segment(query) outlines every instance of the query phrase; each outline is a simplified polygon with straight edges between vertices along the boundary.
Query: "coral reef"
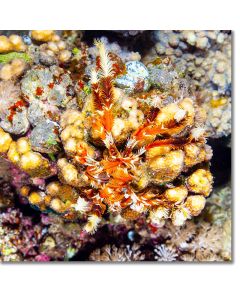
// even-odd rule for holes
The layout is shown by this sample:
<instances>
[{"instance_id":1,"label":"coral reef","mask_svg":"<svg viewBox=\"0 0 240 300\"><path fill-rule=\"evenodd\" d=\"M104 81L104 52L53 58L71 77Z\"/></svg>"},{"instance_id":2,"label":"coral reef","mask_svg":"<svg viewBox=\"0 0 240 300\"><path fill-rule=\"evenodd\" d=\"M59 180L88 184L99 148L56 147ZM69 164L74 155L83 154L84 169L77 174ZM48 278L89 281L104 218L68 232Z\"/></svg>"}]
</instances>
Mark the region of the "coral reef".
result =
<instances>
[{"instance_id":1,"label":"coral reef","mask_svg":"<svg viewBox=\"0 0 240 300\"><path fill-rule=\"evenodd\" d=\"M154 31L153 38L155 42L154 46L144 58L144 61L150 61L154 55L170 57L172 61L183 73L188 74L191 78L195 88L199 94L197 97L203 102L208 114L207 130L210 136L216 138L229 135L231 131L231 32L225 31L195 31L191 30L181 31Z\"/></svg>"},{"instance_id":2,"label":"coral reef","mask_svg":"<svg viewBox=\"0 0 240 300\"><path fill-rule=\"evenodd\" d=\"M60 135L67 158L60 158L57 163L60 181L67 185L60 186L59 182L52 182L46 188L46 192L34 192L29 195L29 202L43 208L50 207L58 213L64 214L68 217L79 212L88 217L88 222L85 227L85 231L94 232L105 211L121 213L122 217L128 219L135 218L141 213L146 213L150 210L150 219L157 224L163 218L171 217L175 225L180 225L188 218L199 214L205 205L205 200L204 196L208 196L211 190L212 178L211 173L204 167L195 170L186 177L185 183L168 188L163 186L178 178L182 172L188 172L188 169L197 163L206 162L211 158L211 152L205 144L204 131L200 128L199 119L195 122L196 115L200 114L190 98L185 98L175 102L163 105L162 110L146 105L142 108L143 102L138 103L134 97L130 98L121 91L115 88L113 82L119 65L114 65L102 42L96 42L100 55L96 68L91 73L91 94L85 98L84 106L81 112L74 110L66 110L61 117L60 124L62 130ZM35 167L33 173L30 173L26 166L24 170L34 177ZM24 78L21 89L26 90ZM46 173L49 173L49 164L46 163ZM156 184L162 184L162 189L157 188ZM158 134L166 137L161 139L157 138ZM127 110L132 107L129 118ZM98 145L105 148L96 150ZM39 156L39 164L44 161ZM120 149L125 143L125 147L121 152ZM180 137L183 131L186 137ZM196 194L187 196L189 192ZM29 100L32 94L28 93ZM150 186L155 183L155 187Z\"/></svg>"},{"instance_id":3,"label":"coral reef","mask_svg":"<svg viewBox=\"0 0 240 300\"><path fill-rule=\"evenodd\" d=\"M215 149L212 139L221 140L231 134L231 33L226 31L120 31L106 32L106 37L79 31L32 30L28 33L2 33L0 41L0 261L23 261L78 260L107 261L214 261L231 260L231 199L230 184L214 187L215 167L210 165ZM104 238L106 230L109 236Z\"/></svg>"}]
</instances>

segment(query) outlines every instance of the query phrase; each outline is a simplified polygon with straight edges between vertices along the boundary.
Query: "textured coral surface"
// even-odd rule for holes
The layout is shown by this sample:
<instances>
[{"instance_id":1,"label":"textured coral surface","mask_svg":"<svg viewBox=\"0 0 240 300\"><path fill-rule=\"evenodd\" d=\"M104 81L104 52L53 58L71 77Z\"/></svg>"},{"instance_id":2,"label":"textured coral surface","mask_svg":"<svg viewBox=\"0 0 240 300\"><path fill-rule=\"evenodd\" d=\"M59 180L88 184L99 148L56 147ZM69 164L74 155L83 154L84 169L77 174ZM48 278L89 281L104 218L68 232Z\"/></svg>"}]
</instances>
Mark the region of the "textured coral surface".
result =
<instances>
[{"instance_id":1,"label":"textured coral surface","mask_svg":"<svg viewBox=\"0 0 240 300\"><path fill-rule=\"evenodd\" d=\"M216 261L231 260L231 198L230 181L231 163L230 159L231 107L231 31L106 31L106 37L95 31L69 31L33 30L28 32L2 33L0 39L0 261L26 261L79 260L102 261ZM225 152L225 170L220 166Z\"/></svg>"}]
</instances>

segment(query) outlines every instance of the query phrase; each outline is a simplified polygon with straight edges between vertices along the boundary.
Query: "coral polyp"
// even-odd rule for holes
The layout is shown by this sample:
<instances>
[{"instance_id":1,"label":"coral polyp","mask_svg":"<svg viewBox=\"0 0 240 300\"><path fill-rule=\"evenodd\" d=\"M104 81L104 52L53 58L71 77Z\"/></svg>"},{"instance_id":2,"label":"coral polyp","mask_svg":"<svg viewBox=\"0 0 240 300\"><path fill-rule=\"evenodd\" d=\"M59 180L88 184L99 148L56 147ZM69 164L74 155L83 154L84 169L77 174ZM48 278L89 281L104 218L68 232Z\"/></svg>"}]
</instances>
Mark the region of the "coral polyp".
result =
<instances>
[{"instance_id":1,"label":"coral polyp","mask_svg":"<svg viewBox=\"0 0 240 300\"><path fill-rule=\"evenodd\" d=\"M5 158L25 172L33 179L47 179L48 183L39 189L30 185L21 187L20 194L28 199L29 203L44 212L52 211L69 220L81 219L86 232L94 233L101 222L108 220L109 214L127 220L135 220L143 214L151 225L157 227L163 224L165 219L171 219L174 225L179 226L192 217L200 214L212 189L213 178L209 169L209 162L212 155L211 148L207 145L205 128L206 114L191 97L175 90L164 91L160 89L139 88L147 85L144 77L134 77L136 88L119 89L116 85L123 80L128 80L128 70L117 56L107 51L104 43L99 40L94 42L98 52L95 64L92 68L88 85L89 90L82 102L81 106L65 107L72 97L65 89L72 83L68 74L38 67L28 71L22 81L22 90L30 110L35 104L39 109L39 114L34 113L38 119L30 120L32 126L36 126L28 137L24 137L14 140L4 128L0 130L0 154ZM131 65L131 74L142 68L147 70L143 63L137 62L138 66L134 71L135 63ZM37 122L47 115L51 117L47 124ZM53 161L46 157L46 153L57 154ZM40 141L38 132L44 135ZM165 60L166 67L170 62ZM48 114L51 107L52 115Z\"/></svg>"}]
</instances>

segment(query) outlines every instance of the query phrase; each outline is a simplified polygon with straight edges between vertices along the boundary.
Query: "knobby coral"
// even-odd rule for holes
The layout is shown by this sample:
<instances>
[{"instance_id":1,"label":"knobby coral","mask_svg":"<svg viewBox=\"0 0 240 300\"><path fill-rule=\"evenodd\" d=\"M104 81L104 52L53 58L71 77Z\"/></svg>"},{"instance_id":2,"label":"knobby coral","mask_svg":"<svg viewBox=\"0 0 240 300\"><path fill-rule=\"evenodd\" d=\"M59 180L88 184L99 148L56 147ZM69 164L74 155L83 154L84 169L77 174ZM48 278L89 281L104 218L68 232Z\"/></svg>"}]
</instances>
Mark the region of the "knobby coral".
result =
<instances>
[{"instance_id":1,"label":"knobby coral","mask_svg":"<svg viewBox=\"0 0 240 300\"><path fill-rule=\"evenodd\" d=\"M103 218L108 218L108 214L119 215L126 220L133 220L142 215L146 216L151 224L158 226L162 224L163 220L170 218L175 226L182 225L187 219L200 214L205 205L205 199L211 192L213 179L207 165L212 155L210 146L206 145L206 137L204 125L205 115L202 109L189 97L171 97L166 101L160 90L154 89L146 93L128 94L115 86L116 79L122 76L126 71L124 65L116 55L106 51L104 44L100 41L95 42L99 54L96 58L96 65L92 70L89 84L90 92L84 99L82 110L74 108L68 108L60 116L60 126L53 127L53 131L57 136L60 132L60 141L46 141L55 145L61 143L64 151L59 154L56 162L48 160L46 150L42 151L32 145L33 141L27 136L14 140L5 129L0 128L0 155L21 169L34 179L47 179L48 184L41 189L31 186L22 186L21 195L29 200L30 204L44 212L53 211L67 219L80 219L84 225L86 232L94 233ZM27 87L23 80L22 88L27 94L26 101L30 103L44 96L45 90L38 88L36 97L31 100L31 89ZM137 87L136 91L140 91L144 83L140 78L136 83ZM143 101L154 94L155 101ZM34 69L35 73L42 70ZM50 82L48 88L53 88ZM58 92L63 88L58 86Z\"/></svg>"}]
</instances>

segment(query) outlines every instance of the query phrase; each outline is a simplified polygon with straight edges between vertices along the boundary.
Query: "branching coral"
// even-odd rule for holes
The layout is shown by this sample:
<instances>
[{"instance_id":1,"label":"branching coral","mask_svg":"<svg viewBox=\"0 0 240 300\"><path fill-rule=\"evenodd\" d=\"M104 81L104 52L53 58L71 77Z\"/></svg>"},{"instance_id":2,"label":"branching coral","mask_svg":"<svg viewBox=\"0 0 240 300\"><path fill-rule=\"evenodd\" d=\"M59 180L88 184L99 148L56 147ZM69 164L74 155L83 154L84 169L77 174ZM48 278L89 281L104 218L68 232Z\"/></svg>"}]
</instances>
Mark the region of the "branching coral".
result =
<instances>
[{"instance_id":1,"label":"branching coral","mask_svg":"<svg viewBox=\"0 0 240 300\"><path fill-rule=\"evenodd\" d=\"M178 260L191 261L214 261L231 260L231 252L230 248L231 238L231 227L230 222L226 222L225 226L213 225L211 223L203 222L196 224L189 220L184 226L177 228L172 226L172 224L168 223L162 228L157 232L156 236L159 236L165 239L165 244L156 247L158 250L160 246L161 247L169 249L174 253L175 253Z\"/></svg>"},{"instance_id":2,"label":"branching coral","mask_svg":"<svg viewBox=\"0 0 240 300\"><path fill-rule=\"evenodd\" d=\"M159 245L161 246L157 246L154 250L156 254L155 257L155 258L157 261L168 262L175 261L177 256L178 256L175 250L168 246L163 245Z\"/></svg>"},{"instance_id":3,"label":"branching coral","mask_svg":"<svg viewBox=\"0 0 240 300\"><path fill-rule=\"evenodd\" d=\"M135 243L131 248L129 245L125 247L121 245L118 249L114 244L113 246L107 245L100 249L97 249L91 253L89 259L92 261L99 261L112 262L110 261L117 262L140 261L144 260L145 256L139 249L141 247Z\"/></svg>"}]
</instances>

